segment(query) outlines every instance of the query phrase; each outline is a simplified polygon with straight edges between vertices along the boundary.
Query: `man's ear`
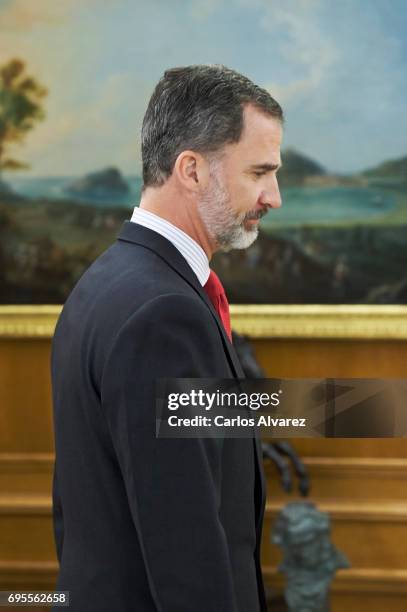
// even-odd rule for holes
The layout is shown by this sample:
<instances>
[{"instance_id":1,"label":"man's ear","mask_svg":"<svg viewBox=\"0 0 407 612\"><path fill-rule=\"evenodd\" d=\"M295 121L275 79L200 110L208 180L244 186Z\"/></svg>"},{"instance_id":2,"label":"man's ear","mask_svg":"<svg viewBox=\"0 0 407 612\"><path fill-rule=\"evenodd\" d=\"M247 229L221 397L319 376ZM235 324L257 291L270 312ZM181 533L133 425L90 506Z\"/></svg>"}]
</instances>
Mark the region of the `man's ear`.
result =
<instances>
[{"instance_id":1,"label":"man's ear","mask_svg":"<svg viewBox=\"0 0 407 612\"><path fill-rule=\"evenodd\" d=\"M173 174L179 183L187 190L196 193L200 192L205 189L209 181L209 166L208 162L201 154L191 150L187 150L180 153L177 158L174 165Z\"/></svg>"}]
</instances>

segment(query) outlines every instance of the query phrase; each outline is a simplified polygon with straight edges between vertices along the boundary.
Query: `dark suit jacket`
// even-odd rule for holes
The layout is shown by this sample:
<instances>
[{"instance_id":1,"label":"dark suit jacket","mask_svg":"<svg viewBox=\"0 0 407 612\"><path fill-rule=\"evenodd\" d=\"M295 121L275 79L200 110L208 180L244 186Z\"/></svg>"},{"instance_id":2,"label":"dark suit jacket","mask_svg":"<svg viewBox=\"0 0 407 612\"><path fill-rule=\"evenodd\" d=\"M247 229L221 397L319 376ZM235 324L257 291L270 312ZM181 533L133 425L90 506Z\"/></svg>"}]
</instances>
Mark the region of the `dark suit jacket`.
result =
<instances>
[{"instance_id":1,"label":"dark suit jacket","mask_svg":"<svg viewBox=\"0 0 407 612\"><path fill-rule=\"evenodd\" d=\"M222 446L214 439L155 439L155 379L162 377L243 377L237 357L211 304L191 269L176 248L158 233L126 221L116 242L86 271L70 295L59 318L52 346L52 373L56 458L53 493L55 538L60 567L57 589L70 591L71 612L237 612L254 612L266 610L259 558L259 550L265 498L259 439L224 439Z\"/></svg>"}]
</instances>

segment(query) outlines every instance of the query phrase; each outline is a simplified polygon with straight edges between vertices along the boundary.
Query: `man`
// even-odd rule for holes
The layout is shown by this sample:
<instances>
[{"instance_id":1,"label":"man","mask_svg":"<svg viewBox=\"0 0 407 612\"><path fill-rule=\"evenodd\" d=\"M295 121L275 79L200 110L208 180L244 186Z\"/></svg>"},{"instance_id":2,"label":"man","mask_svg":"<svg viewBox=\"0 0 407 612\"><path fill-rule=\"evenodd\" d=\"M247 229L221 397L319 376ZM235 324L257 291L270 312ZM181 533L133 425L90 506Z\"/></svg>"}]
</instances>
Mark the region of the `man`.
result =
<instances>
[{"instance_id":1,"label":"man","mask_svg":"<svg viewBox=\"0 0 407 612\"><path fill-rule=\"evenodd\" d=\"M74 612L151 612L254 612L266 610L259 555L265 496L259 439L225 439L220 446L212 439L156 439L155 434L155 379L166 377L243 377L231 342L227 302L218 278L210 271L209 261L216 249L247 248L257 237L259 219L268 209L281 206L276 174L281 162L282 110L269 94L241 75L222 66L191 66L168 70L157 85L148 106L142 128L143 189L141 202L113 245L83 275L66 302L53 339L52 366L56 455L53 496L56 543L60 567L57 589L70 591L70 609Z\"/></svg>"}]
</instances>

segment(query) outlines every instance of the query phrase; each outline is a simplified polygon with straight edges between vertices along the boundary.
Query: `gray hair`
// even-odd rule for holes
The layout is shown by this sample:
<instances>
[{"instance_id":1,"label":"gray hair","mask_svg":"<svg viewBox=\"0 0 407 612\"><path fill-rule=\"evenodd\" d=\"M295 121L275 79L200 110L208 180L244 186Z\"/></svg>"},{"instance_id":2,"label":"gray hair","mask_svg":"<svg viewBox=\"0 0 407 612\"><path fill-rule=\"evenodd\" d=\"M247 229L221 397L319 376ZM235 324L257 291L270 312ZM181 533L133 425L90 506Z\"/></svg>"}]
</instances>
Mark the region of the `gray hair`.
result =
<instances>
[{"instance_id":1,"label":"gray hair","mask_svg":"<svg viewBox=\"0 0 407 612\"><path fill-rule=\"evenodd\" d=\"M192 150L205 154L215 153L228 143L235 143L239 141L243 128L243 114L244 106L250 104L283 123L283 112L280 106L266 90L254 84L251 80L235 71L222 65L194 65L167 70L156 86L150 100L143 120L142 133L142 155L144 188L150 186L161 186L171 174L178 155L185 150Z\"/></svg>"}]
</instances>

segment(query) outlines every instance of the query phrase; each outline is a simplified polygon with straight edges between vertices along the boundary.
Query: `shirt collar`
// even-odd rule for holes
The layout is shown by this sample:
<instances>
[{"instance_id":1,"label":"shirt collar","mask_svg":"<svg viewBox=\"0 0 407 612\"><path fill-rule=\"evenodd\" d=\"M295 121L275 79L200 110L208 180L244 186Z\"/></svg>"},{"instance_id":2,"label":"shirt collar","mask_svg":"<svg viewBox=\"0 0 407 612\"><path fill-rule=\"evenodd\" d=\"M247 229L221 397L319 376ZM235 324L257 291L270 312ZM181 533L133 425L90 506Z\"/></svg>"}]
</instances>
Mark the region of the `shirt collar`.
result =
<instances>
[{"instance_id":1,"label":"shirt collar","mask_svg":"<svg viewBox=\"0 0 407 612\"><path fill-rule=\"evenodd\" d=\"M185 259L197 277L202 287L206 284L210 274L209 261L205 252L199 244L188 235L176 226L159 216L146 210L136 206L131 217L130 221L141 225L158 233L171 242L178 250Z\"/></svg>"}]
</instances>

